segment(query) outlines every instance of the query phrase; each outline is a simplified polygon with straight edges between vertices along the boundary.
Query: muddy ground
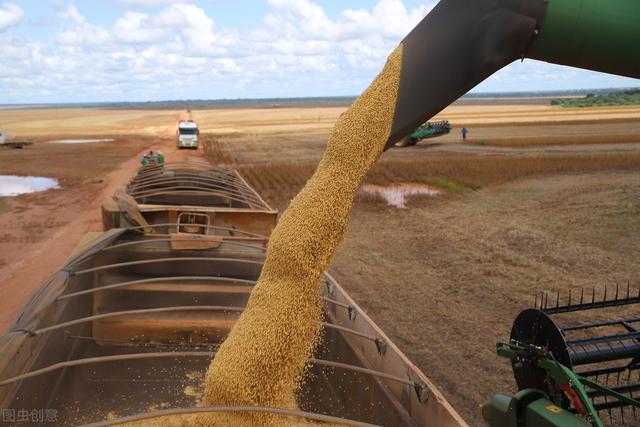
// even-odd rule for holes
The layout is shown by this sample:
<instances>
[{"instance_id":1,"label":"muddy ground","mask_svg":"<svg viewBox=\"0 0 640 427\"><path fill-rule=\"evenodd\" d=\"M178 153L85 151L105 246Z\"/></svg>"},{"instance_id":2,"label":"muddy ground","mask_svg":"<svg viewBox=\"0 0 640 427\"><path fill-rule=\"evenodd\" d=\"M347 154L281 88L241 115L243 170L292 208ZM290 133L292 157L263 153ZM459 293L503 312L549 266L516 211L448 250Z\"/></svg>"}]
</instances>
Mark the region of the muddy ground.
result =
<instances>
[{"instance_id":1,"label":"muddy ground","mask_svg":"<svg viewBox=\"0 0 640 427\"><path fill-rule=\"evenodd\" d=\"M462 105L447 111L456 127L451 135L410 148L387 152L367 180L374 183L419 182L437 186L445 192L441 197L414 197L402 211L370 196L358 196L346 239L330 271L411 359L430 377L455 407L472 425L481 425L478 406L493 393L514 391L509 365L494 355L495 340L506 338L516 313L531 304L535 291L628 282L640 283L640 109L564 111L537 104L515 106ZM0 125L18 121L21 131L37 143L22 150L0 150L0 170L5 174L48 176L60 179L63 189L0 200L0 327L6 330L33 291L62 264L86 230L100 230L99 204L134 173L141 153L151 147L163 149L169 161L180 156L203 156L203 152L177 152L172 148L178 112L84 112L0 112ZM283 210L313 171L326 143L328 130L343 108L316 109L226 110L194 111L194 118L202 122L209 160L238 167L257 190L274 206ZM115 142L81 145L57 145L46 142L52 139L80 137L114 137ZM459 126L470 122L470 142L460 143ZM563 122L552 123L556 113L563 115Z\"/></svg>"}]
</instances>

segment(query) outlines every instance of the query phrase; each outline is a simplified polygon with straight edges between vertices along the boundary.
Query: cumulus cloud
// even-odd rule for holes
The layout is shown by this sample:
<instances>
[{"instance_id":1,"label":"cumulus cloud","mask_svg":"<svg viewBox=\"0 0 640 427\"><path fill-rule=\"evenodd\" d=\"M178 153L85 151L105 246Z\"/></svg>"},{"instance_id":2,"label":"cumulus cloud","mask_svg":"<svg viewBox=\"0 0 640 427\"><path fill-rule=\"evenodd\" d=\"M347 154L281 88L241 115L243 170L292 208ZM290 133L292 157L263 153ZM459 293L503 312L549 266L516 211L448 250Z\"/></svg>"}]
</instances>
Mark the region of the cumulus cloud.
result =
<instances>
[{"instance_id":1,"label":"cumulus cloud","mask_svg":"<svg viewBox=\"0 0 640 427\"><path fill-rule=\"evenodd\" d=\"M267 0L269 11L249 29L235 29L226 22L215 22L215 8L204 7L210 0L107 0L124 6L114 22L99 24L89 21L70 0L52 0L56 10L53 42L33 40L10 27L19 24L23 11L9 1L0 0L0 82L0 102L140 100L202 98L353 95L363 90L382 66L387 56L400 41L433 7L435 0L426 0L419 7L407 8L403 0L379 0L370 8L346 8L330 17L321 6L321 0ZM523 64L514 64L482 85L480 90L511 90L537 85L552 88L580 82L593 86L596 74L527 61ZM619 79L621 84L634 85L634 81Z\"/></svg>"},{"instance_id":2,"label":"cumulus cloud","mask_svg":"<svg viewBox=\"0 0 640 427\"><path fill-rule=\"evenodd\" d=\"M171 26L159 25L152 23L153 19L147 14L127 11L122 17L118 19L114 25L114 34L117 39L125 43L157 43L167 38L169 33Z\"/></svg>"},{"instance_id":3,"label":"cumulus cloud","mask_svg":"<svg viewBox=\"0 0 640 427\"><path fill-rule=\"evenodd\" d=\"M347 9L342 12L335 21L331 21L320 6L311 0L267 0L274 10L265 17L266 28L273 34L296 36L300 39L338 41L368 38L378 36L396 41L402 37L426 15L433 5L422 5L409 11L401 0L380 0L371 11L364 9Z\"/></svg>"},{"instance_id":4,"label":"cumulus cloud","mask_svg":"<svg viewBox=\"0 0 640 427\"><path fill-rule=\"evenodd\" d=\"M74 5L69 5L62 8L58 13L58 17L62 25L62 29L57 32L54 39L61 45L66 46L92 46L103 45L109 41L110 35L108 31L102 27L90 24Z\"/></svg>"},{"instance_id":5,"label":"cumulus cloud","mask_svg":"<svg viewBox=\"0 0 640 427\"><path fill-rule=\"evenodd\" d=\"M128 11L114 23L114 36L123 43L156 44L165 41L173 41L168 47L170 50L183 49L202 54L212 53L217 50L216 42L217 38L214 32L214 21L198 6L187 3L175 3L154 14L141 13Z\"/></svg>"},{"instance_id":6,"label":"cumulus cloud","mask_svg":"<svg viewBox=\"0 0 640 427\"><path fill-rule=\"evenodd\" d=\"M18 6L12 3L8 2L4 2L0 7L0 32L5 30L18 24L22 20L24 13L22 9Z\"/></svg>"},{"instance_id":7,"label":"cumulus cloud","mask_svg":"<svg viewBox=\"0 0 640 427\"><path fill-rule=\"evenodd\" d=\"M57 4L58 27L54 38L57 44L53 51L39 54L44 58L55 58L56 65L40 64L44 71L35 71L61 94L68 92L74 96L97 97L101 90L110 98L124 95L132 99L191 97L268 96L323 95L329 91L352 94L361 90L381 66L385 58L406 31L427 13L428 6L408 10L400 0L379 0L373 9L347 9L334 18L329 18L320 5L313 0L268 0L269 12L249 32L217 27L212 16L196 3L188 0L109 0L127 7L158 7L151 10L124 10L109 28L88 21L73 4L60 0ZM397 26L390 27L387 21L389 15L399 20ZM1 72L11 72L0 68L0 89L3 85ZM91 65L91 73L86 73L87 64ZM34 78L34 85L41 84Z\"/></svg>"}]
</instances>

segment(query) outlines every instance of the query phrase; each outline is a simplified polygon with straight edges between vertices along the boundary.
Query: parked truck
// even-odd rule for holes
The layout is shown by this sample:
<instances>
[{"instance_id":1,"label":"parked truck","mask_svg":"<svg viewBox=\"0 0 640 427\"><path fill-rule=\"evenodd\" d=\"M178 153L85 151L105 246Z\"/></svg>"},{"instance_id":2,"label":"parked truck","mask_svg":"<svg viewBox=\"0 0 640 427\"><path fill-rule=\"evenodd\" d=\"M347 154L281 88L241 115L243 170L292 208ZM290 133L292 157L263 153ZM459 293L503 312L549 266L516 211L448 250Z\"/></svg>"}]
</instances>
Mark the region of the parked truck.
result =
<instances>
[{"instance_id":1,"label":"parked truck","mask_svg":"<svg viewBox=\"0 0 640 427\"><path fill-rule=\"evenodd\" d=\"M186 148L198 149L198 140L199 130L196 122L192 120L187 120L185 121L180 121L178 125L178 135L177 146L179 149Z\"/></svg>"}]
</instances>

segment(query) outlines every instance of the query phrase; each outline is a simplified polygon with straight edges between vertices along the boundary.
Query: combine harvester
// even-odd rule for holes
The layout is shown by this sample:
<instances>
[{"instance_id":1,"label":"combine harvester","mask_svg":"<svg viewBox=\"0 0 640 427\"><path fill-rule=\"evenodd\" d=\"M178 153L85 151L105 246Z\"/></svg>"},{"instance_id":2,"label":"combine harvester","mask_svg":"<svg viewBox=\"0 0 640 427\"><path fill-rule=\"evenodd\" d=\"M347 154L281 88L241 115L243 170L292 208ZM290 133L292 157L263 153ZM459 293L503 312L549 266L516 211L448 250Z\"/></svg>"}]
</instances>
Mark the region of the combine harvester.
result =
<instances>
[{"instance_id":1,"label":"combine harvester","mask_svg":"<svg viewBox=\"0 0 640 427\"><path fill-rule=\"evenodd\" d=\"M38 292L6 335L0 339L0 408L55 408L58 425L112 425L128 420L199 411L197 392L212 357L243 310L263 265L268 237L275 221L275 213L235 171L193 163L141 168L126 188L103 206L105 232L94 234ZM299 410L275 409L295 420L303 419L357 426L377 425L400 426L460 426L465 424L431 382L399 350L328 273L321 282L324 303L323 342L311 360L311 375L297 395ZM275 411L271 408L254 408L253 411Z\"/></svg>"},{"instance_id":2,"label":"combine harvester","mask_svg":"<svg viewBox=\"0 0 640 427\"><path fill-rule=\"evenodd\" d=\"M526 426L599 427L605 426L599 414L608 414L610 420L622 422L631 419L637 424L637 413L640 409L640 401L633 397L640 395L640 317L636 314L615 318L615 311L638 312L634 309L640 302L640 288L633 289L628 285L623 288L607 289L597 296L596 290L571 292L563 298L559 292L554 295L543 294L536 297L535 308L524 310L516 319L512 328L509 343L497 343L498 355L511 360L515 379L520 391L513 397L496 395L483 408L483 415L492 427ZM581 314L580 322L571 319Z\"/></svg>"},{"instance_id":3,"label":"combine harvester","mask_svg":"<svg viewBox=\"0 0 640 427\"><path fill-rule=\"evenodd\" d=\"M441 121L435 122L426 122L410 134L395 144L395 147L405 147L414 146L419 142L425 139L433 138L449 134L451 130L451 126L449 122L445 120Z\"/></svg>"}]
</instances>

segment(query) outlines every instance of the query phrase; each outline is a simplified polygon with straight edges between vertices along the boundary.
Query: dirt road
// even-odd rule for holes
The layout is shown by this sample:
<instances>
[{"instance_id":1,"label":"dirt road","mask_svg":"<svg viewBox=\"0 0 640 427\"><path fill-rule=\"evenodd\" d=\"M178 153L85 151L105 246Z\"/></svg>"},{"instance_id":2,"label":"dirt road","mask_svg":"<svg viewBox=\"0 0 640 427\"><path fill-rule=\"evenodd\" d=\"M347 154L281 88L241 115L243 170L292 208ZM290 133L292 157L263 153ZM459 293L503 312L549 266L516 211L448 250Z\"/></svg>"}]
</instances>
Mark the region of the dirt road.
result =
<instances>
[{"instance_id":1,"label":"dirt road","mask_svg":"<svg viewBox=\"0 0 640 427\"><path fill-rule=\"evenodd\" d=\"M0 328L3 332L12 324L17 315L33 293L39 288L48 277L64 263L84 234L90 231L101 231L102 227L100 205L119 187L126 184L140 164L140 156L149 149L162 151L168 161L202 156L201 151L178 151L175 146L175 119L172 124L165 127L156 138L143 139L130 142L125 150L124 145L112 149L125 151L118 156L127 160L113 164L110 170L91 178L90 155L83 151L77 160L86 163L85 178L74 176L61 165L52 164L48 169L54 169L50 176L62 175L63 189L20 196L9 202L0 218L0 299L1 303L0 318ZM7 155L28 155L33 164L39 150L51 150L53 144L41 143L30 152L26 150L21 153L8 153ZM46 173L47 166L31 164L31 174ZM103 148L87 147L83 150L97 150L95 155L107 157ZM64 161L73 163L75 157L65 151ZM186 112L181 112L176 119L190 118ZM26 165L13 166L25 173ZM81 166L68 168L77 174ZM74 147L63 147L67 150L79 150ZM50 157L51 153L47 151L43 157ZM11 170L9 165L2 170Z\"/></svg>"}]
</instances>

